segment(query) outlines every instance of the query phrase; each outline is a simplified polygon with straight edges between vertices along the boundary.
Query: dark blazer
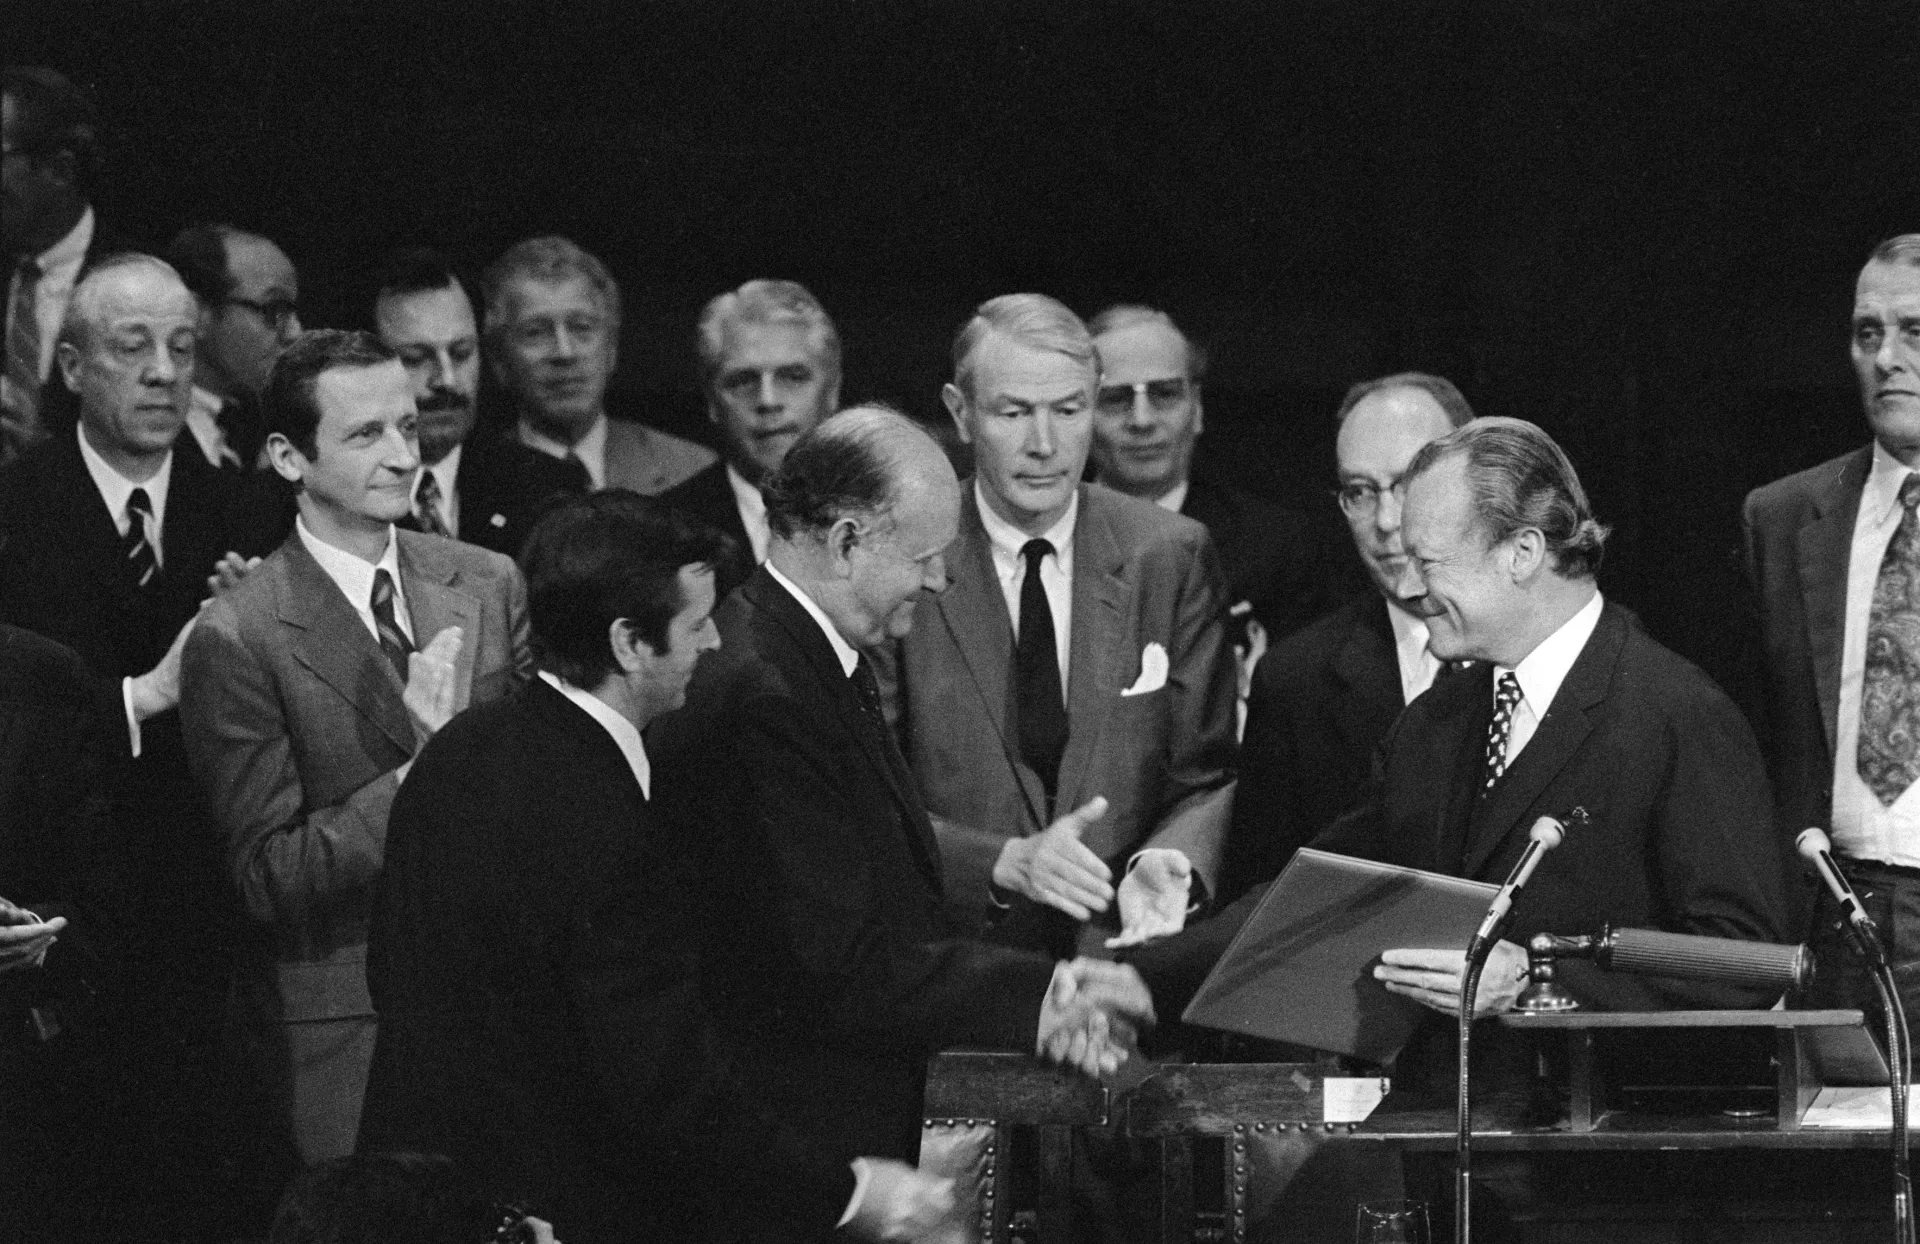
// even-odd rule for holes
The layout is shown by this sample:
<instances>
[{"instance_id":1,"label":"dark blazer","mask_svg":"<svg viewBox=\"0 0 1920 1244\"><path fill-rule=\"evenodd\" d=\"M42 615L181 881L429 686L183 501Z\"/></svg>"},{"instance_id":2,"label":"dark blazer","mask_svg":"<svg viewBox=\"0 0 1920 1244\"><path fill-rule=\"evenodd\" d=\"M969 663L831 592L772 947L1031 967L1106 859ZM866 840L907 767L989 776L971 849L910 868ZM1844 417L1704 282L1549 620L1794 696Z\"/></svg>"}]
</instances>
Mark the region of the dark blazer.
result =
<instances>
[{"instance_id":1,"label":"dark blazer","mask_svg":"<svg viewBox=\"0 0 1920 1244\"><path fill-rule=\"evenodd\" d=\"M735 543L716 570L716 594L722 600L747 580L754 570L754 553L722 461L713 464L692 477L661 494L661 500L727 535Z\"/></svg>"},{"instance_id":2,"label":"dark blazer","mask_svg":"<svg viewBox=\"0 0 1920 1244\"><path fill-rule=\"evenodd\" d=\"M817 623L763 567L716 611L721 649L702 659L682 710L656 721L650 733L658 807L671 818L677 849L699 855L705 916L703 963L708 1000L717 1021L743 1048L742 1073L759 1098L785 1117L805 1120L822 1150L844 1161L860 1154L913 1160L918 1148L925 1058L943 1046L976 1045L1032 1052L1051 963L1044 958L957 938L944 913L940 853L918 792L882 728L865 723L854 687Z\"/></svg>"},{"instance_id":3,"label":"dark blazer","mask_svg":"<svg viewBox=\"0 0 1920 1244\"><path fill-rule=\"evenodd\" d=\"M1267 502L1198 474L1192 478L1180 512L1203 524L1210 533L1221 564L1229 606L1250 605L1252 615L1267 631L1272 641L1298 630L1326 609L1327 587L1315 562L1306 516L1295 510Z\"/></svg>"},{"instance_id":4,"label":"dark blazer","mask_svg":"<svg viewBox=\"0 0 1920 1244\"><path fill-rule=\"evenodd\" d=\"M1198 523L1097 485L1082 485L1075 529L1071 650L1068 689L1069 736L1058 779L1056 810L1069 811L1098 795L1109 799L1109 812L1088 828L1083 841L1119 875L1131 853L1148 846L1182 849L1209 893L1217 888L1219 853L1231 807L1235 757L1235 673L1224 625L1226 604L1209 538ZM894 709L915 774L936 819L949 893L969 920L985 924L992 865L1009 836L1040 832L1054 819L1039 778L1019 757L1017 736L1009 733L1015 637L972 486L964 485L960 532L947 557L949 589L919 603L910 635L882 657L894 671ZM1161 647L1168 672L1160 688L1128 694L1142 675L1148 644ZM1076 934L1094 940L1116 916L1112 910ZM1048 917L1048 945L1056 945L1066 917Z\"/></svg>"},{"instance_id":5,"label":"dark blazer","mask_svg":"<svg viewBox=\"0 0 1920 1244\"><path fill-rule=\"evenodd\" d=\"M329 1111L343 1099L357 1113L366 1055L333 1048L301 1049L301 1042L324 1040L324 1029L304 1021L372 1019L363 964L373 883L382 865L389 808L399 784L396 770L414 755L421 741L403 700L404 685L342 592L294 533L238 586L209 606L189 638L183 658L181 715L190 762L207 798L232 882L266 942L242 975L250 1017L266 1048L279 1057L280 1087ZM505 696L531 669L523 584L511 561L459 542L403 531L397 533L401 585L417 642L423 646L448 625L465 629L456 671L456 709ZM352 1112L323 1128L351 1143ZM300 1119L325 1115L295 1115L296 1135L309 1136Z\"/></svg>"},{"instance_id":6,"label":"dark blazer","mask_svg":"<svg viewBox=\"0 0 1920 1244\"><path fill-rule=\"evenodd\" d=\"M535 522L556 501L588 491L589 481L580 464L547 455L510 439L473 436L464 445L455 487L458 492L460 540L516 558Z\"/></svg>"},{"instance_id":7,"label":"dark blazer","mask_svg":"<svg viewBox=\"0 0 1920 1244\"><path fill-rule=\"evenodd\" d=\"M1762 729L1784 837L1830 823L1835 740L1851 544L1861 496L1872 467L1872 444L1756 490L1747 497L1743 511L1746 565L1758 606L1766 674Z\"/></svg>"},{"instance_id":8,"label":"dark blazer","mask_svg":"<svg viewBox=\"0 0 1920 1244\"><path fill-rule=\"evenodd\" d=\"M1234 813L1222 868L1221 897L1229 900L1252 885L1274 878L1298 849L1350 807L1365 792L1375 751L1404 706L1397 655L1386 602L1376 593L1355 599L1272 647L1255 670L1241 751Z\"/></svg>"},{"instance_id":9,"label":"dark blazer","mask_svg":"<svg viewBox=\"0 0 1920 1244\"><path fill-rule=\"evenodd\" d=\"M368 949L368 982L381 1022L360 1129L359 1149L446 1152L506 1198L528 1202L580 1241L715 1238L695 1220L700 1197L675 1195L720 1175L733 1195L776 1192L790 1214L827 1234L852 1193L848 1166L802 1149L791 1132L734 1086L705 1018L693 958L686 858L656 819L616 744L598 722L538 679L513 697L463 714L428 742L393 806ZM712 1120L722 1134L702 1137Z\"/></svg>"}]
</instances>

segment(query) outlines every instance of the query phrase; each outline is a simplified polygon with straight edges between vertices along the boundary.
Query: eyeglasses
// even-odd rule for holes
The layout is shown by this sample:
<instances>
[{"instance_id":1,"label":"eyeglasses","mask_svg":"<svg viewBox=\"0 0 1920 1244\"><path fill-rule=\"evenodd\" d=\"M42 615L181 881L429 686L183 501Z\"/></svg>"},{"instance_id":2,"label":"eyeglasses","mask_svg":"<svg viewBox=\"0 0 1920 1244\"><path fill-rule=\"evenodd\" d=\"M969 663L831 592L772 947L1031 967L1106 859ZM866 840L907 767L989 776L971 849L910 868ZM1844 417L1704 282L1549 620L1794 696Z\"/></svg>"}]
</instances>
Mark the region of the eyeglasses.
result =
<instances>
[{"instance_id":1,"label":"eyeglasses","mask_svg":"<svg viewBox=\"0 0 1920 1244\"><path fill-rule=\"evenodd\" d=\"M1151 409L1158 413L1168 413L1185 401L1192 387L1190 381L1183 377L1172 377L1130 384L1101 385L1097 390L1096 407L1100 414L1121 415L1130 411L1143 392Z\"/></svg>"},{"instance_id":2,"label":"eyeglasses","mask_svg":"<svg viewBox=\"0 0 1920 1244\"><path fill-rule=\"evenodd\" d=\"M298 315L298 303L288 299L274 299L265 302L230 296L222 300L224 304L237 305L248 308L257 314L276 332L283 331Z\"/></svg>"},{"instance_id":3,"label":"eyeglasses","mask_svg":"<svg viewBox=\"0 0 1920 1244\"><path fill-rule=\"evenodd\" d=\"M1342 509L1350 518L1367 518L1376 513L1383 495L1390 494L1398 501L1404 500L1405 485L1404 477L1395 478L1385 489L1370 481L1360 480L1350 481L1331 491Z\"/></svg>"}]
</instances>

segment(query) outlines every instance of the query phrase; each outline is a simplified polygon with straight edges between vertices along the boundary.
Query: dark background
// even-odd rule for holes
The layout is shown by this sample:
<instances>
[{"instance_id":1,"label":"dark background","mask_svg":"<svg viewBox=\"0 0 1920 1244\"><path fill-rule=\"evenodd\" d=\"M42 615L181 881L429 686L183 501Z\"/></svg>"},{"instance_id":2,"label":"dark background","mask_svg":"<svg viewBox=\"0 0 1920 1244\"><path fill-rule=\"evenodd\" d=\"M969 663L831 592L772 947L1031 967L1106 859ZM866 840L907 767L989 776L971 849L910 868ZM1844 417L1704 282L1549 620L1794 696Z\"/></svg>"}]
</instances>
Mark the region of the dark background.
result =
<instances>
[{"instance_id":1,"label":"dark background","mask_svg":"<svg viewBox=\"0 0 1920 1244\"><path fill-rule=\"evenodd\" d=\"M519 237L561 231L602 256L623 283L628 310L618 387L656 424L701 434L690 330L705 299L756 275L797 278L819 294L844 331L848 400L880 396L933 420L951 332L983 298L1022 288L1052 293L1087 314L1119 298L1164 306L1214 352L1203 456L1215 470L1331 517L1331 411L1348 382L1411 366L1458 380L1480 411L1539 421L1566 445L1616 534L1602 582L1669 642L1726 679L1736 671L1727 615L1737 589L1738 506L1746 489L1864 440L1845 348L1852 279L1873 242L1920 225L1920 6L1912 0L1648 0L1192 3L1067 0L696 0L619 4L87 3L9 6L7 59L51 64L95 88L115 137L99 208L118 230L157 246L190 219L227 220L276 238L300 266L308 325L358 323L364 264L387 245L431 242L475 268Z\"/></svg>"}]
</instances>

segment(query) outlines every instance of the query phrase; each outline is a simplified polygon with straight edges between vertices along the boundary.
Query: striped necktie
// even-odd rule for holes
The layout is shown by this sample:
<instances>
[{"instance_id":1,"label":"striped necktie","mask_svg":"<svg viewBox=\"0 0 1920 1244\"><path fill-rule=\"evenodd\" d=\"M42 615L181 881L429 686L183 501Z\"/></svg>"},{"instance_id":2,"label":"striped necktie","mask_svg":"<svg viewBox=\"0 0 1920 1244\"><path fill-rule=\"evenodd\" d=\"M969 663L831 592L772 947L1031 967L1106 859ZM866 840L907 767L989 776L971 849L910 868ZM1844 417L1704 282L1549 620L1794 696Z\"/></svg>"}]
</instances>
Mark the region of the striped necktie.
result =
<instances>
[{"instance_id":1,"label":"striped necktie","mask_svg":"<svg viewBox=\"0 0 1920 1244\"><path fill-rule=\"evenodd\" d=\"M370 602L381 648L403 685L408 681L409 669L408 657L415 649L397 623L394 608L394 586L388 571L381 567L375 573Z\"/></svg>"},{"instance_id":2,"label":"striped necktie","mask_svg":"<svg viewBox=\"0 0 1920 1244\"><path fill-rule=\"evenodd\" d=\"M6 312L6 354L5 358L6 398L5 409L0 412L0 427L4 427L4 438L14 449L22 449L40 439L43 431L39 417L40 375L40 331L37 314L37 293L42 271L33 257L21 257L15 267Z\"/></svg>"},{"instance_id":3,"label":"striped necktie","mask_svg":"<svg viewBox=\"0 0 1920 1244\"><path fill-rule=\"evenodd\" d=\"M126 506L127 530L122 539L129 571L137 587L146 588L158 570L158 557L151 539L153 516L149 495L142 487L131 490Z\"/></svg>"}]
</instances>

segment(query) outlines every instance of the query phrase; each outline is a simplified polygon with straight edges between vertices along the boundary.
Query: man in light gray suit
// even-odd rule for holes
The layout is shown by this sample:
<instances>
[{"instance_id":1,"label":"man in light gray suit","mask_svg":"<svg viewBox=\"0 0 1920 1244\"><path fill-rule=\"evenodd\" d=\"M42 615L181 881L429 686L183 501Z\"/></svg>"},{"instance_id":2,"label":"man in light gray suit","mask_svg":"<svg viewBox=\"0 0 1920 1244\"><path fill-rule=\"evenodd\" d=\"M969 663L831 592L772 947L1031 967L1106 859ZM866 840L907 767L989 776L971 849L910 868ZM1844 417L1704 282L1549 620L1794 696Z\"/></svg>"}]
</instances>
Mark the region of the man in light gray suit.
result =
<instances>
[{"instance_id":1,"label":"man in light gray suit","mask_svg":"<svg viewBox=\"0 0 1920 1244\"><path fill-rule=\"evenodd\" d=\"M304 1161L312 1163L351 1153L376 1026L363 971L372 890L383 863L388 810L421 745L461 708L504 696L531 668L523 583L508 558L457 542L394 529L407 512L419 462L411 384L397 356L370 334L318 331L298 338L275 363L266 394L267 452L275 471L298 490L296 531L232 591L207 607L183 655L181 714L190 763L225 839L229 870L251 915L266 928L259 958L240 979L244 1029Z\"/></svg>"},{"instance_id":2,"label":"man in light gray suit","mask_svg":"<svg viewBox=\"0 0 1920 1244\"><path fill-rule=\"evenodd\" d=\"M959 536L949 552L950 590L920 603L912 632L897 646L893 712L936 824L950 900L982 924L999 914L1005 939L1058 953L1098 950L1121 927L1126 942L1179 929L1190 907L1212 891L1235 773L1235 689L1222 577L1205 527L1164 508L1080 481L1091 442L1099 360L1085 326L1070 310L1048 297L1026 294L991 299L962 329L954 346L955 373L942 398L975 457L976 475L964 488Z\"/></svg>"}]
</instances>

